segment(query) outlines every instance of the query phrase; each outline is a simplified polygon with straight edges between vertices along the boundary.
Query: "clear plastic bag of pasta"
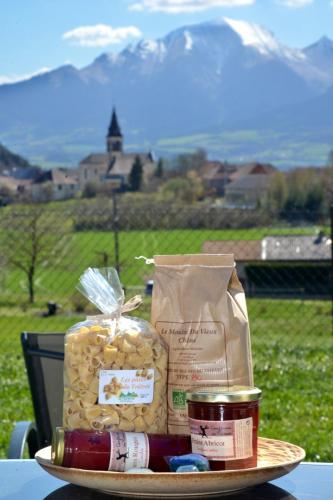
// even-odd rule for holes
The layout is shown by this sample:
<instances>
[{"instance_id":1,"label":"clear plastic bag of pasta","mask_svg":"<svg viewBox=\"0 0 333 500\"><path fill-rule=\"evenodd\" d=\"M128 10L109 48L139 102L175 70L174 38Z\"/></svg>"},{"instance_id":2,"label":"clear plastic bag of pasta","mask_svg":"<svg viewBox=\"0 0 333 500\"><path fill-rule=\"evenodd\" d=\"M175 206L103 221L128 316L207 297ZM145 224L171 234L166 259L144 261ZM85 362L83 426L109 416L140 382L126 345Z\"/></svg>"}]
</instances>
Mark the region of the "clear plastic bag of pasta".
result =
<instances>
[{"instance_id":1,"label":"clear plastic bag of pasta","mask_svg":"<svg viewBox=\"0 0 333 500\"><path fill-rule=\"evenodd\" d=\"M123 291L116 270L112 268L102 269L88 268L81 277L78 289L101 311L100 315L87 317L86 321L76 324L68 330L65 340L64 383L64 401L63 424L66 429L80 428L102 430L115 430L156 433L167 433L167 401L166 396L167 374L167 347L153 328L147 321L121 314L137 307L141 302L140 297L135 297L125 304Z\"/></svg>"}]
</instances>

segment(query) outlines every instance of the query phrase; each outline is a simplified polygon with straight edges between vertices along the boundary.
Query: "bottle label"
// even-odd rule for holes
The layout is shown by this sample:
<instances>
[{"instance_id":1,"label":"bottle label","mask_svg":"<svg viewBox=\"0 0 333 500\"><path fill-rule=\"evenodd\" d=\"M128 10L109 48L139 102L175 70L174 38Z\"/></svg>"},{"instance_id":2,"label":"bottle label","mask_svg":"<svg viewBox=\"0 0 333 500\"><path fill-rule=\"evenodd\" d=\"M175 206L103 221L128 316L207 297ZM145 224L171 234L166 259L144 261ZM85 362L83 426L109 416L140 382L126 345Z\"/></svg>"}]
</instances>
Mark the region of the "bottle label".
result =
<instances>
[{"instance_id":1,"label":"bottle label","mask_svg":"<svg viewBox=\"0 0 333 500\"><path fill-rule=\"evenodd\" d=\"M225 460L244 459L253 456L253 444L252 440L253 422L252 417L244 419L223 421L214 421L200 420L189 418L189 423L191 435L192 452L201 454L212 460Z\"/></svg>"},{"instance_id":2,"label":"bottle label","mask_svg":"<svg viewBox=\"0 0 333 500\"><path fill-rule=\"evenodd\" d=\"M99 396L98 400L99 404L141 404L152 403L154 394L154 369L143 369L139 370L100 370L99 375Z\"/></svg>"},{"instance_id":3,"label":"bottle label","mask_svg":"<svg viewBox=\"0 0 333 500\"><path fill-rule=\"evenodd\" d=\"M110 432L110 457L108 470L122 472L126 471L132 468L147 468L149 461L149 443L147 435L143 433L131 433L118 431L116 432Z\"/></svg>"}]
</instances>

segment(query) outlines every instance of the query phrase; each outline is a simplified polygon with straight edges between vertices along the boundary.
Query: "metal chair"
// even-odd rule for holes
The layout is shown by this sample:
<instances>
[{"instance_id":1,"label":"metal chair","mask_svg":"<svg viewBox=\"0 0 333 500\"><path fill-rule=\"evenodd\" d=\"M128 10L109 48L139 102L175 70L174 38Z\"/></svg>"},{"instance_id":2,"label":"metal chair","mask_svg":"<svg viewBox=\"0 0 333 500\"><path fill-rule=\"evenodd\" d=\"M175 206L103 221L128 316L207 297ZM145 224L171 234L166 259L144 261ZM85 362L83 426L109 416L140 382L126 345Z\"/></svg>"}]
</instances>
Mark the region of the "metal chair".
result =
<instances>
[{"instance_id":1,"label":"metal chair","mask_svg":"<svg viewBox=\"0 0 333 500\"><path fill-rule=\"evenodd\" d=\"M8 458L23 458L24 447L27 443L31 459L37 450L50 444L52 437L52 429L62 425L63 381L64 333L30 333L22 332L21 340L35 415L35 422L26 421L17 423L12 433L8 453Z\"/></svg>"}]
</instances>

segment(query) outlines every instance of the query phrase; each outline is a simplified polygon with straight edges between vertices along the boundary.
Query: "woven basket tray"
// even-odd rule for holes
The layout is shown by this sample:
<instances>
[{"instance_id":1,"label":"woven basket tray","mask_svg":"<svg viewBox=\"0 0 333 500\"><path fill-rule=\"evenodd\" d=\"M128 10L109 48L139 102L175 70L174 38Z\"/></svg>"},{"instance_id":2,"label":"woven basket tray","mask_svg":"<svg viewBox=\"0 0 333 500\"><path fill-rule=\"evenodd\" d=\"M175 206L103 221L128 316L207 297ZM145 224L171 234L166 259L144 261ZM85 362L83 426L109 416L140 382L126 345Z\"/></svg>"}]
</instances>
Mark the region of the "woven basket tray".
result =
<instances>
[{"instance_id":1,"label":"woven basket tray","mask_svg":"<svg viewBox=\"0 0 333 500\"><path fill-rule=\"evenodd\" d=\"M131 474L108 471L92 471L61 467L51 463L51 448L47 447L37 452L35 459L45 470L56 477L70 483L106 492L125 497L144 498L200 498L220 495L240 490L264 483L280 477L294 469L305 456L304 450L298 446L282 441L263 438L258 438L258 463L257 467L249 469L191 473L182 474L171 473Z\"/></svg>"}]
</instances>

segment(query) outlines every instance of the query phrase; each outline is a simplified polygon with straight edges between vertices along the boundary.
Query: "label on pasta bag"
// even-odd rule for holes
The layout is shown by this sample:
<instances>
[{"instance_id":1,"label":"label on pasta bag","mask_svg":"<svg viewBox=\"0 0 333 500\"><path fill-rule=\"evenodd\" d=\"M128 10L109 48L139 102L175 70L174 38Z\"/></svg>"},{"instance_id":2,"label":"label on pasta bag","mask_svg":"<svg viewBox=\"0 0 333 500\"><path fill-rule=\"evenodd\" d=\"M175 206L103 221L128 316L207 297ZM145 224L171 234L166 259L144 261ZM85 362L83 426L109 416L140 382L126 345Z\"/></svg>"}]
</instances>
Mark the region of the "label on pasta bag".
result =
<instances>
[{"instance_id":1,"label":"label on pasta bag","mask_svg":"<svg viewBox=\"0 0 333 500\"><path fill-rule=\"evenodd\" d=\"M140 370L100 370L99 375L99 396L98 400L99 404L137 404L152 403L154 394L154 369L144 369Z\"/></svg>"},{"instance_id":2,"label":"label on pasta bag","mask_svg":"<svg viewBox=\"0 0 333 500\"><path fill-rule=\"evenodd\" d=\"M109 470L114 471L123 472L132 468L147 468L149 461L149 443L147 435L143 433L130 433L119 431L119 432L110 432L110 439L111 443L110 450Z\"/></svg>"}]
</instances>

